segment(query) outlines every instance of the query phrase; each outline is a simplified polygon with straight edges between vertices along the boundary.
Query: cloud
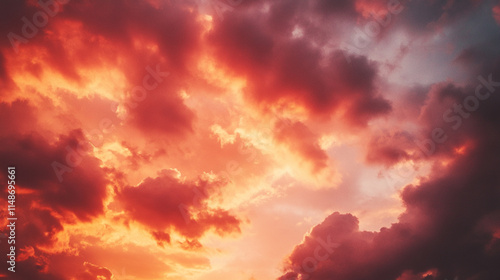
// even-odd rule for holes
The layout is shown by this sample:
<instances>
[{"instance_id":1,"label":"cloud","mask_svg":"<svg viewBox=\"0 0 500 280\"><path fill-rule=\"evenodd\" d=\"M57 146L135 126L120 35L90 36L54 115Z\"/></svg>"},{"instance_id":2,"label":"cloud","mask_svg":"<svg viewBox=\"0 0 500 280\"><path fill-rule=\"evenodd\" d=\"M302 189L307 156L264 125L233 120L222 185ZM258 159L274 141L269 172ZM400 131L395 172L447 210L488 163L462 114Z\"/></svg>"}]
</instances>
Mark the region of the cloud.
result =
<instances>
[{"instance_id":1,"label":"cloud","mask_svg":"<svg viewBox=\"0 0 500 280\"><path fill-rule=\"evenodd\" d=\"M193 123L195 119L195 114L184 104L182 100L170 85L157 90L148 92L143 101L134 102L134 97L129 98L133 108L129 108L130 114L130 122L138 128L146 133L163 134L174 136L182 136L193 131ZM164 82L169 84L169 81Z\"/></svg>"},{"instance_id":2,"label":"cloud","mask_svg":"<svg viewBox=\"0 0 500 280\"><path fill-rule=\"evenodd\" d=\"M131 219L139 222L154 231L153 235L159 242L168 241L167 234L173 230L190 239L196 239L200 237L206 232L212 229L219 235L223 235L235 232L240 232L240 220L232 215L228 211L218 208L210 208L205 201L210 198L209 192L214 191L224 185L220 182L211 182L201 179L195 182L183 181L173 176L168 170L164 170L155 178L147 178L136 187L126 187L118 193L117 200L121 203Z\"/></svg>"},{"instance_id":3,"label":"cloud","mask_svg":"<svg viewBox=\"0 0 500 280\"><path fill-rule=\"evenodd\" d=\"M401 1L405 9L403 23L405 27L418 34L428 34L433 32L442 30L442 28L452 25L462 18L468 15L478 7L479 3L478 1L469 0L463 1L454 1L440 0L438 1Z\"/></svg>"},{"instance_id":4,"label":"cloud","mask_svg":"<svg viewBox=\"0 0 500 280\"><path fill-rule=\"evenodd\" d=\"M61 135L54 143L38 133L28 131L35 128L36 122L35 115L36 111L27 101L17 100L10 104L2 103L1 107L5 108L6 117L1 119L2 125L7 133L0 136L1 152L0 166L6 168L13 165L20 174L31 174L27 176L19 176L16 182L18 186L31 191L25 196L37 198L42 205L50 208L62 215L73 214L79 219L87 221L103 212L103 201L106 196L106 187L107 181L105 172L100 166L100 161L90 154L90 148L87 141L80 130L74 130L65 135Z\"/></svg>"},{"instance_id":5,"label":"cloud","mask_svg":"<svg viewBox=\"0 0 500 280\"><path fill-rule=\"evenodd\" d=\"M89 33L101 36L119 45L133 47L135 38L140 38L144 36L146 40L150 40L158 45L159 50L167 59L169 68L175 69L179 73L185 71L190 57L197 48L199 35L201 28L196 19L197 15L192 2L163 2L157 7L146 1L123 3L119 1L110 1L104 4L95 2L85 3L81 2L69 3L61 17L81 22Z\"/></svg>"},{"instance_id":6,"label":"cloud","mask_svg":"<svg viewBox=\"0 0 500 280\"><path fill-rule=\"evenodd\" d=\"M332 213L320 225L314 226L290 255L282 279L454 279L497 279L499 254L498 157L500 113L496 82L500 77L498 54L498 5L490 1L410 1L246 0L231 7L220 1L72 1L60 6L32 36L24 36L34 15L50 12L37 1L0 1L0 150L0 168L16 165L19 255L19 279L111 279L124 266L137 279L183 278L270 278L277 262L300 233L328 213L342 209L352 214ZM374 233L363 230L368 223L372 228L395 218L397 200L373 178L380 170L413 163L418 176L407 186L398 186L405 210L393 224ZM342 51L362 25L375 22L381 29L369 47ZM266 236L270 228L287 235L277 242ZM215 4L225 5L223 15L213 10ZM23 39L12 45L13 34L31 38ZM387 25L380 22L381 15L392 16ZM390 11L392 5L401 6L401 14ZM417 168L424 165L433 171L427 174ZM113 128L104 133L103 120ZM284 213L282 219L270 214ZM248 249L249 262L243 260ZM386 197L371 197L382 192Z\"/></svg>"},{"instance_id":7,"label":"cloud","mask_svg":"<svg viewBox=\"0 0 500 280\"><path fill-rule=\"evenodd\" d=\"M29 130L36 124L36 110L33 106L28 100L18 99L10 103L2 102L0 104L0 120L2 121L2 125L3 129L0 133L0 136L5 137L9 135L16 134Z\"/></svg>"},{"instance_id":8,"label":"cloud","mask_svg":"<svg viewBox=\"0 0 500 280\"><path fill-rule=\"evenodd\" d=\"M317 173L328 166L328 156L324 150L322 150L318 143L318 136L313 133L306 125L300 122L293 122L289 120L281 120L275 124L274 134L277 141L283 143L289 147L290 152L299 154L304 159L312 164L312 169L313 173Z\"/></svg>"},{"instance_id":9,"label":"cloud","mask_svg":"<svg viewBox=\"0 0 500 280\"><path fill-rule=\"evenodd\" d=\"M48 143L42 138L36 135L23 136L16 138L0 139L2 146L0 153L2 157L1 166L6 168L11 165L15 165L17 172L24 173L29 172L30 176L19 176L17 184L34 192L35 196L41 198L43 203L62 214L71 213L81 220L89 220L103 212L103 200L106 196L106 187L107 181L104 171L99 167L100 161L92 156L88 155L86 150L81 150L79 144L86 143L80 131L76 131L68 136L62 136L55 146Z\"/></svg>"},{"instance_id":10,"label":"cloud","mask_svg":"<svg viewBox=\"0 0 500 280\"><path fill-rule=\"evenodd\" d=\"M102 267L86 262L84 264L86 271L82 273L77 276L77 279L82 280L92 280L96 279L109 280L112 278L112 274L110 270L106 268Z\"/></svg>"},{"instance_id":11,"label":"cloud","mask_svg":"<svg viewBox=\"0 0 500 280\"><path fill-rule=\"evenodd\" d=\"M500 104L500 97L492 93L477 109L469 112L469 116L463 119L463 125L455 130L447 129L449 140L445 143L439 143L437 152L417 158L420 160L436 160L429 176L420 178L418 182L404 187L400 194L406 209L400 216L397 222L376 232L360 231L356 218L349 214L334 213L312 229L301 244L297 245L287 260L288 265L280 279L409 279L424 279L426 275L432 279L492 279L500 277L500 271L495 264L500 260L498 227L494 221L500 213L500 208L497 202L500 197L500 178L497 172L500 134L492 130L500 124L500 114L492 108ZM443 112L455 103L461 105L465 97L475 95L472 85L463 87L447 84L439 84L431 90L419 120L426 136L437 127L444 127ZM337 247L329 252L323 245L337 243ZM498 77L498 63L492 62L494 68L493 77ZM400 137L396 134L391 141L398 142ZM452 160L447 165L440 162L445 159ZM476 86L482 85L478 80ZM498 89L492 88L496 94ZM460 153L455 152L461 147Z\"/></svg>"},{"instance_id":12,"label":"cloud","mask_svg":"<svg viewBox=\"0 0 500 280\"><path fill-rule=\"evenodd\" d=\"M363 126L371 119L388 113L391 109L390 103L378 94L376 86L377 72L377 65L362 56L348 56L349 60L339 51L325 55L320 47L314 46L307 37L297 38L283 36L279 31L275 30L277 22L255 21L254 18L264 16L259 14L242 13L226 16L223 22L215 23L213 30L208 34L208 40L212 45L217 59L233 73L246 78L248 83L245 93L255 102L266 107L271 107L279 105L286 107L299 106L305 109L311 116L331 116L336 113L341 115L352 124ZM284 15L288 20L292 15Z\"/></svg>"},{"instance_id":13,"label":"cloud","mask_svg":"<svg viewBox=\"0 0 500 280\"><path fill-rule=\"evenodd\" d=\"M347 14L352 16L355 15L355 1L342 0L340 1L317 0L316 0L312 3L313 4L315 12L330 15L330 14L337 15Z\"/></svg>"},{"instance_id":14,"label":"cloud","mask_svg":"<svg viewBox=\"0 0 500 280\"><path fill-rule=\"evenodd\" d=\"M493 8L492 13L493 11L493 15L497 23L500 25L500 5L497 5Z\"/></svg>"},{"instance_id":15,"label":"cloud","mask_svg":"<svg viewBox=\"0 0 500 280\"><path fill-rule=\"evenodd\" d=\"M377 134L373 134L368 145L366 157L367 162L384 164L390 166L402 161L410 159L410 155L407 151L410 147L414 146L411 135L403 131L389 132L385 131L384 133Z\"/></svg>"}]
</instances>

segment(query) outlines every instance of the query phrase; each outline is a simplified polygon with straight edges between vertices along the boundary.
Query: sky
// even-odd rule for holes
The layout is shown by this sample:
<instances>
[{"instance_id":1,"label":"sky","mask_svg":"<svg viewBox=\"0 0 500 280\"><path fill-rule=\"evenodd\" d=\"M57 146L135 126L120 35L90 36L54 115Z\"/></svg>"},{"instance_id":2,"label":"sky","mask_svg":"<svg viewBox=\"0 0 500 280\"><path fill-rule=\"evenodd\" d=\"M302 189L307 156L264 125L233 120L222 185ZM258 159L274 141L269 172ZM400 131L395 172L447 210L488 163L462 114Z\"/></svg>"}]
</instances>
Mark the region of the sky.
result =
<instances>
[{"instance_id":1,"label":"sky","mask_svg":"<svg viewBox=\"0 0 500 280\"><path fill-rule=\"evenodd\" d=\"M500 2L487 0L98 0L4 0L0 2L0 177L2 184L0 223L1 279L60 280L220 280L493 280L500 279L500 26ZM9 167L15 167L15 213L10 215L8 189ZM14 244L15 265L8 262ZM8 226L15 215L15 230Z\"/></svg>"}]
</instances>

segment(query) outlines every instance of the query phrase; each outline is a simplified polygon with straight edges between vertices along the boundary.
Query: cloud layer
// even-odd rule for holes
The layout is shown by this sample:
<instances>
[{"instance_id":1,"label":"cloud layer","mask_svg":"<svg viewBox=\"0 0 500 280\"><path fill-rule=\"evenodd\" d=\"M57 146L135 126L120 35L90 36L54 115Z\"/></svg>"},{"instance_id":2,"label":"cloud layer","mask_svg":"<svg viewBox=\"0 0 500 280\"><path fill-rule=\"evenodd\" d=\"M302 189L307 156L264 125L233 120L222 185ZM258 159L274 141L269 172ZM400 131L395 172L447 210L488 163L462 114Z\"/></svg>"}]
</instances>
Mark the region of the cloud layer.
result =
<instances>
[{"instance_id":1,"label":"cloud layer","mask_svg":"<svg viewBox=\"0 0 500 280\"><path fill-rule=\"evenodd\" d=\"M498 170L500 116L497 109L500 103L499 4L494 1L437 1L217 0L65 1L59 0L23 1L7 0L0 2L0 153L1 179L7 181L6 167L16 166L16 274L2 273L17 279L320 279L453 279L486 280L499 278L500 198ZM9 250L3 229L0 241L1 252ZM6 226L7 209L1 209L2 225ZM6 195L0 201L6 206Z\"/></svg>"}]
</instances>

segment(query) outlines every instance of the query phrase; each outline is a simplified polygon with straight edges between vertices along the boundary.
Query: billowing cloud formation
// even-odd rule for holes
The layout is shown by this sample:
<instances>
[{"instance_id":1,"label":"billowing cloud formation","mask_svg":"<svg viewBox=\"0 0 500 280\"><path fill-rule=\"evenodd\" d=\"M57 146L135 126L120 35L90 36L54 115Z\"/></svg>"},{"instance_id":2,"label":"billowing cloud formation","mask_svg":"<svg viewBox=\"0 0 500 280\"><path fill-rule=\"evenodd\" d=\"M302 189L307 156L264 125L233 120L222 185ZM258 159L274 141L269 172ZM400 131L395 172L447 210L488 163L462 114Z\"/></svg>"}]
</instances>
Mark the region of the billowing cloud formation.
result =
<instances>
[{"instance_id":1,"label":"billowing cloud formation","mask_svg":"<svg viewBox=\"0 0 500 280\"><path fill-rule=\"evenodd\" d=\"M67 135L60 135L56 141L52 143L42 135L31 131L30 127L36 122L35 116L38 112L27 100L17 100L9 104L1 103L2 111L5 115L1 120L4 129L0 135L1 148L0 153L1 157L0 164L5 171L10 166L15 166L17 176L15 182L18 192L15 203L17 242L22 244L17 251L20 255L18 265L21 272L14 279L58 279L58 276L47 273L38 274L43 269L46 257L41 257L37 247L51 247L57 239L56 235L64 230L64 223L74 224L78 221L87 222L104 213L104 200L107 196L106 186L109 182L105 171L100 166L100 160L91 155L88 147L81 144L87 142L79 129L72 131ZM2 250L6 251L10 248L8 242L1 242ZM2 174L2 179L7 182L6 174ZM6 197L1 200L7 205ZM24 257L20 249L25 250ZM33 257L36 251L39 257ZM3 234L10 234L6 230Z\"/></svg>"},{"instance_id":2,"label":"billowing cloud formation","mask_svg":"<svg viewBox=\"0 0 500 280\"><path fill-rule=\"evenodd\" d=\"M500 43L499 6L497 1L297 0L155 0L121 1L3 0L0 7L0 179L7 181L7 166L16 166L16 273L13 279L242 279L428 279L498 279L499 209L498 146L500 65L498 47ZM0 251L11 251L5 239L8 210L1 207ZM277 270L284 257L287 264L282 276ZM0 202L7 206L7 196L0 196ZM301 244L293 247L309 229ZM409 167L401 174L394 170Z\"/></svg>"},{"instance_id":3,"label":"billowing cloud formation","mask_svg":"<svg viewBox=\"0 0 500 280\"><path fill-rule=\"evenodd\" d=\"M498 24L499 23L500 25L500 5L498 5L493 8L494 17Z\"/></svg>"},{"instance_id":4,"label":"billowing cloud formation","mask_svg":"<svg viewBox=\"0 0 500 280\"><path fill-rule=\"evenodd\" d=\"M89 147L81 144L86 142L80 130L71 131L68 135L61 135L53 145L40 134L30 132L26 133L25 128L35 121L34 115L36 111L27 101L18 100L9 105L1 103L6 117L1 120L5 129L2 133L0 140L3 145L0 151L1 157L0 165L6 169L12 162L16 162L16 168L21 172L31 175L22 177L17 180L17 184L28 190L27 196L39 197L43 206L50 207L62 215L73 214L80 220L86 220L103 213L103 200L107 194L105 190L107 181L105 172L101 169L99 160L90 155ZM72 169L82 164L81 168Z\"/></svg>"},{"instance_id":5,"label":"billowing cloud formation","mask_svg":"<svg viewBox=\"0 0 500 280\"><path fill-rule=\"evenodd\" d=\"M302 243L295 248L288 260L288 272L279 279L454 279L494 279L500 276L497 264L500 260L499 218L500 180L498 173L500 136L496 128L500 125L500 114L495 109L500 103L498 78L500 74L498 61L483 66L495 70L487 77L479 76L475 84L463 87L451 84L434 86L429 93L427 101L422 108L420 121L425 139L417 145L421 150L413 160L436 159L429 177L421 178L418 183L406 186L401 192L401 198L407 210L399 216L398 222L377 232L360 231L357 219L351 215L335 213L313 228ZM394 151L385 156L391 162L405 160ZM402 136L395 134L392 141L397 141ZM442 164L451 159L452 163Z\"/></svg>"},{"instance_id":6,"label":"billowing cloud formation","mask_svg":"<svg viewBox=\"0 0 500 280\"><path fill-rule=\"evenodd\" d=\"M86 269L86 271L82 273L78 276L78 279L86 280L87 279L103 279L107 280L111 279L112 275L112 274L108 269L97 266L90 263L84 262L84 266Z\"/></svg>"},{"instance_id":7,"label":"billowing cloud formation","mask_svg":"<svg viewBox=\"0 0 500 280\"><path fill-rule=\"evenodd\" d=\"M165 241L170 242L168 232L174 230L191 239L200 237L206 231L212 228L221 235L233 232L239 232L240 221L223 209L212 209L207 207L204 201L210 197L209 192L214 191L221 186L221 182L211 182L201 179L197 182L183 182L173 176L174 170L163 170L157 178L146 178L138 187L127 187L118 194L117 199L122 202L126 211L130 214L130 218L136 220L154 230L153 235L159 242Z\"/></svg>"},{"instance_id":8,"label":"billowing cloud formation","mask_svg":"<svg viewBox=\"0 0 500 280\"><path fill-rule=\"evenodd\" d=\"M378 96L375 84L377 73L375 65L363 57L349 57L349 63L341 53L335 52L325 57L322 53L322 49L314 46L307 37L296 38L283 37L281 30L274 30L252 19L256 15L246 14L228 16L222 22L216 23L213 31L209 35L209 40L214 46L215 56L237 75L243 75L250 80L247 92L253 100L260 104L271 105L292 104L301 106L312 115L330 115L341 107L347 107L344 117L349 121L355 124L363 124L371 118L389 112L391 107L388 101Z\"/></svg>"}]
</instances>

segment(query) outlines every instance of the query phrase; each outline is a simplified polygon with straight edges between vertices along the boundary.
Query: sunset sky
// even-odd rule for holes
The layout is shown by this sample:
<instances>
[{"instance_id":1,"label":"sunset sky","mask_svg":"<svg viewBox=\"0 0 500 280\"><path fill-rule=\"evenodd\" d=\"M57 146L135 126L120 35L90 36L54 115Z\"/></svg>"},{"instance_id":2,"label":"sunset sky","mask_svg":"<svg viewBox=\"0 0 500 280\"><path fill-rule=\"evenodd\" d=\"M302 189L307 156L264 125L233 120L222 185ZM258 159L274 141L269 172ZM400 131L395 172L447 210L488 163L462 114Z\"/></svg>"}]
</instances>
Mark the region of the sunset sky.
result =
<instances>
[{"instance_id":1,"label":"sunset sky","mask_svg":"<svg viewBox=\"0 0 500 280\"><path fill-rule=\"evenodd\" d=\"M0 0L0 178L2 182L0 248L3 262L0 279L31 280L367 280L500 280L500 2L485 0L57 0ZM8 271L7 183L9 166L16 169L16 272Z\"/></svg>"}]
</instances>

